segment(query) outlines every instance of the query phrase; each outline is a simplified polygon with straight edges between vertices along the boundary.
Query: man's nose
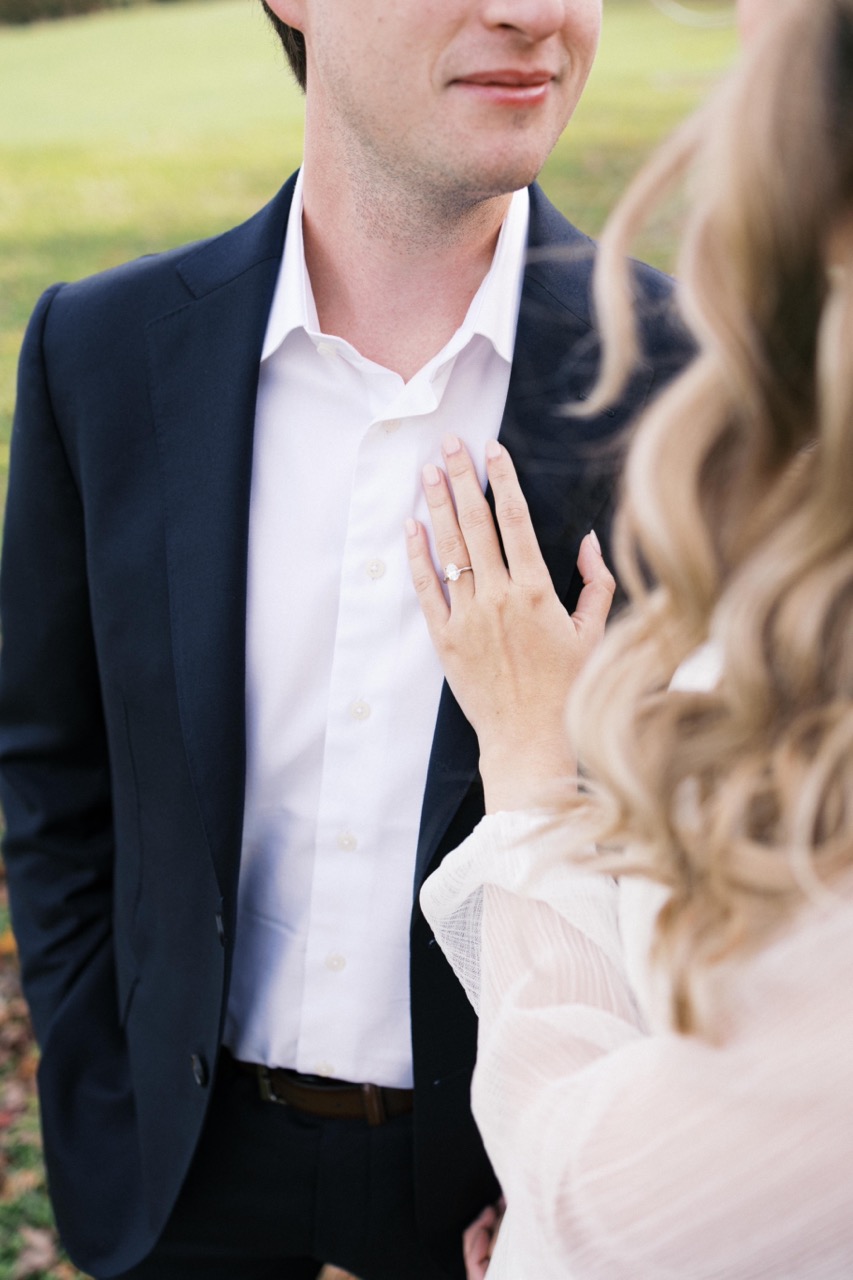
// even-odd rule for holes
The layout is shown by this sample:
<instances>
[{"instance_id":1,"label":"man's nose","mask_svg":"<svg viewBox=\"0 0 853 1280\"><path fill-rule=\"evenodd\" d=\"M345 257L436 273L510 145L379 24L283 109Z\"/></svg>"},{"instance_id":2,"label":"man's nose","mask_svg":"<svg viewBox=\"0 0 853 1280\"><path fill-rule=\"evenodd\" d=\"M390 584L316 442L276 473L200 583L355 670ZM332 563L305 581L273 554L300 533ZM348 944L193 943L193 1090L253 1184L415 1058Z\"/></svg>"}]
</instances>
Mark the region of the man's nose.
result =
<instances>
[{"instance_id":1,"label":"man's nose","mask_svg":"<svg viewBox=\"0 0 853 1280\"><path fill-rule=\"evenodd\" d=\"M532 42L542 41L561 29L566 19L566 7L570 0L483 0L483 19L490 27L502 27L516 30Z\"/></svg>"}]
</instances>

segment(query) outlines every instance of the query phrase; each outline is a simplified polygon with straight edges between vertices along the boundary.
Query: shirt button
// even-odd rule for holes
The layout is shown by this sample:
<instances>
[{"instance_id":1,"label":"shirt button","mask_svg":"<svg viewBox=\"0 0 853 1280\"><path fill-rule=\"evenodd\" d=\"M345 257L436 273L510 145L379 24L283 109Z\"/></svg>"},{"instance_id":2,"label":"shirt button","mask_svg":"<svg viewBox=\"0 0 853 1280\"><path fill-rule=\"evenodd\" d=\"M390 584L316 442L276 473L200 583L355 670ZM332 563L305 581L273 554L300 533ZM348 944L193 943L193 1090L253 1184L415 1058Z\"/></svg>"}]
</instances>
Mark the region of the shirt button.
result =
<instances>
[{"instance_id":1,"label":"shirt button","mask_svg":"<svg viewBox=\"0 0 853 1280\"><path fill-rule=\"evenodd\" d=\"M354 851L358 845L358 840L351 832L344 832L338 835L337 842L339 849L347 852Z\"/></svg>"},{"instance_id":2,"label":"shirt button","mask_svg":"<svg viewBox=\"0 0 853 1280\"><path fill-rule=\"evenodd\" d=\"M325 963L326 968L331 972L338 973L343 971L346 966L346 959L338 953L332 953L327 956Z\"/></svg>"},{"instance_id":3,"label":"shirt button","mask_svg":"<svg viewBox=\"0 0 853 1280\"><path fill-rule=\"evenodd\" d=\"M363 699L358 699L350 705L350 714L353 719L363 721L370 717L371 711L370 706Z\"/></svg>"},{"instance_id":4,"label":"shirt button","mask_svg":"<svg viewBox=\"0 0 853 1280\"><path fill-rule=\"evenodd\" d=\"M383 424L383 429L386 434L393 434L401 427L401 419L388 419Z\"/></svg>"},{"instance_id":5,"label":"shirt button","mask_svg":"<svg viewBox=\"0 0 853 1280\"><path fill-rule=\"evenodd\" d=\"M383 577L386 571L386 565L382 560L377 558L369 561L366 567L367 574L373 580L377 580Z\"/></svg>"},{"instance_id":6,"label":"shirt button","mask_svg":"<svg viewBox=\"0 0 853 1280\"><path fill-rule=\"evenodd\" d=\"M316 344L316 351L322 356L328 358L334 358L337 354L337 349L334 344L321 341Z\"/></svg>"},{"instance_id":7,"label":"shirt button","mask_svg":"<svg viewBox=\"0 0 853 1280\"><path fill-rule=\"evenodd\" d=\"M323 1077L334 1077L334 1069L332 1065L327 1062L321 1062L316 1065L314 1074Z\"/></svg>"}]
</instances>

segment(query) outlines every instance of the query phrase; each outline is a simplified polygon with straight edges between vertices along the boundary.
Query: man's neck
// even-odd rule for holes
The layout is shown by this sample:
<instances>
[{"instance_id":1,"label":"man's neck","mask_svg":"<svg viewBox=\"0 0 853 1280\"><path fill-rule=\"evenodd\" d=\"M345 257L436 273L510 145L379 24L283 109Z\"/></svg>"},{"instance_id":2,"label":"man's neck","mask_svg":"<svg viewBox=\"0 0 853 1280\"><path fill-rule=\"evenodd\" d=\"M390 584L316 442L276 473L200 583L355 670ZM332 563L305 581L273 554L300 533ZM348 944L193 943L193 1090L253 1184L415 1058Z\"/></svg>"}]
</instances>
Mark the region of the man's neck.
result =
<instances>
[{"instance_id":1,"label":"man's neck","mask_svg":"<svg viewBox=\"0 0 853 1280\"><path fill-rule=\"evenodd\" d=\"M345 179L331 192L309 167L305 174L303 225L306 262L322 331L347 339L364 357L395 371L407 381L444 346L463 321L472 299L490 268L499 231L512 197L506 194L463 208L439 208L439 202L420 201L411 193L380 189L369 194L355 190Z\"/></svg>"}]
</instances>

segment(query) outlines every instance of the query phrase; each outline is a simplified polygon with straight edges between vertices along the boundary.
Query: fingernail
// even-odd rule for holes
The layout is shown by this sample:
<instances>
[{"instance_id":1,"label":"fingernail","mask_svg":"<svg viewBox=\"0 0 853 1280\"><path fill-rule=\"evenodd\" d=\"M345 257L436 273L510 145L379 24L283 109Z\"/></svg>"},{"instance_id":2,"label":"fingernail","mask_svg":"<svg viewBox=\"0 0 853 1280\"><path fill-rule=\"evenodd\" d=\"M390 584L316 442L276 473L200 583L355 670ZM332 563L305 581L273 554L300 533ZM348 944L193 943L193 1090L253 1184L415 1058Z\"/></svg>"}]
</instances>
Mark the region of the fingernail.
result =
<instances>
[{"instance_id":1,"label":"fingernail","mask_svg":"<svg viewBox=\"0 0 853 1280\"><path fill-rule=\"evenodd\" d=\"M491 460L498 458L502 451L502 447L497 440L489 440L486 445L485 450L486 457Z\"/></svg>"},{"instance_id":2,"label":"fingernail","mask_svg":"<svg viewBox=\"0 0 853 1280\"><path fill-rule=\"evenodd\" d=\"M460 441L456 435L448 434L444 436L442 444L443 452L447 455L451 455L460 451L461 446Z\"/></svg>"},{"instance_id":3,"label":"fingernail","mask_svg":"<svg viewBox=\"0 0 853 1280\"><path fill-rule=\"evenodd\" d=\"M591 541L595 549L600 556L602 553L600 543L595 531L591 529L589 535Z\"/></svg>"},{"instance_id":4,"label":"fingernail","mask_svg":"<svg viewBox=\"0 0 853 1280\"><path fill-rule=\"evenodd\" d=\"M426 484L434 487L440 483L441 476L438 468L434 464L430 463L423 468L423 478Z\"/></svg>"},{"instance_id":5,"label":"fingernail","mask_svg":"<svg viewBox=\"0 0 853 1280\"><path fill-rule=\"evenodd\" d=\"M418 529L417 521L410 517L405 520L405 529L406 533L409 538L416 536Z\"/></svg>"}]
</instances>

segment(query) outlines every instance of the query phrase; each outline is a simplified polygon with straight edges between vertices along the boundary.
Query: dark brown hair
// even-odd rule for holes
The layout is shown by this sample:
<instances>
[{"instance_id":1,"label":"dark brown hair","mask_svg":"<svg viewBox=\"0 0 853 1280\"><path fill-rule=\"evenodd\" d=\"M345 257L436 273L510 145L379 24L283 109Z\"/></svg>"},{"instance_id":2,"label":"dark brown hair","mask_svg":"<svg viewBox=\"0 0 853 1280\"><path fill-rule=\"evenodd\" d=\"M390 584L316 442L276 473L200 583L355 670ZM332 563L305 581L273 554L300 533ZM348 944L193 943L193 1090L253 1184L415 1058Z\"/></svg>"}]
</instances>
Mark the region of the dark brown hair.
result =
<instances>
[{"instance_id":1,"label":"dark brown hair","mask_svg":"<svg viewBox=\"0 0 853 1280\"><path fill-rule=\"evenodd\" d=\"M306 58L306 51L304 35L296 29L285 24L281 20L263 0L263 6L268 17L281 42L292 72L301 89L305 92L307 71Z\"/></svg>"}]
</instances>

